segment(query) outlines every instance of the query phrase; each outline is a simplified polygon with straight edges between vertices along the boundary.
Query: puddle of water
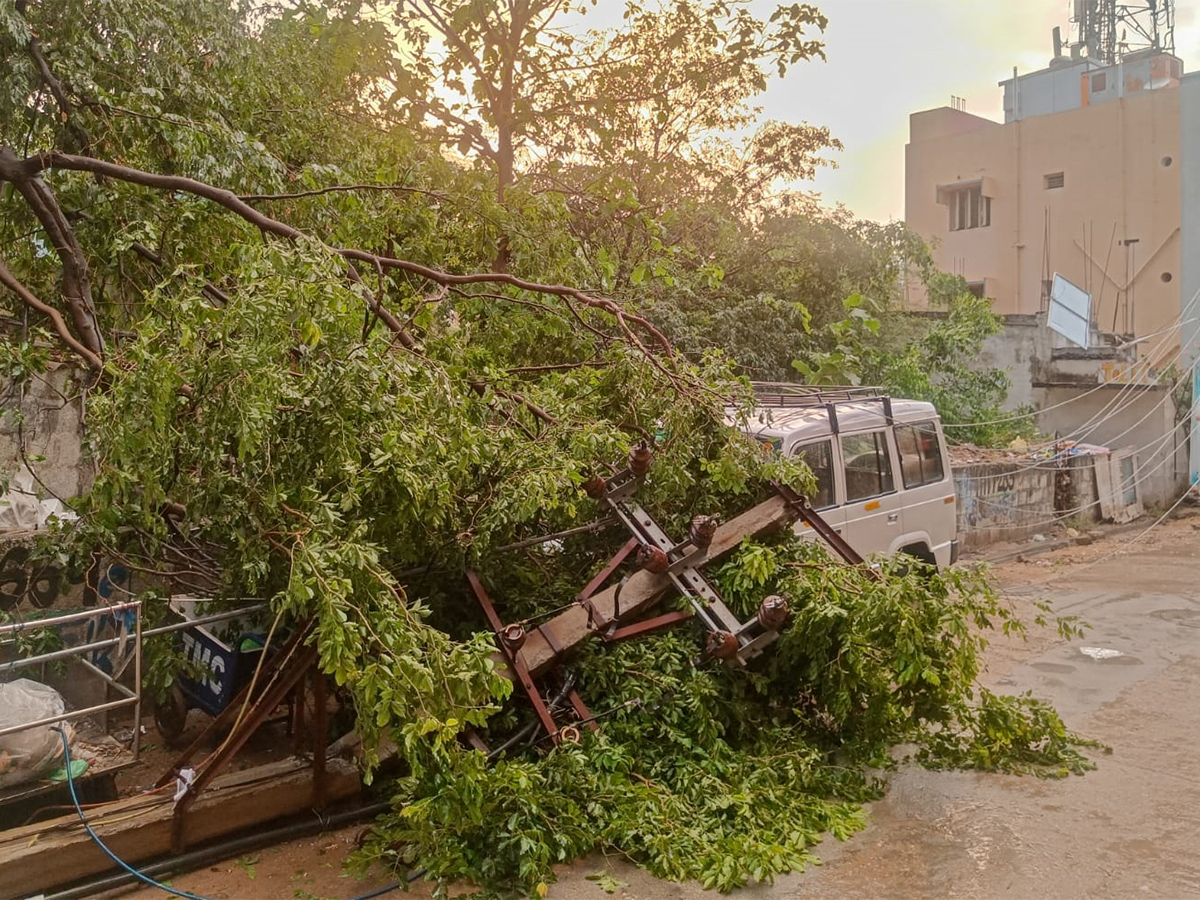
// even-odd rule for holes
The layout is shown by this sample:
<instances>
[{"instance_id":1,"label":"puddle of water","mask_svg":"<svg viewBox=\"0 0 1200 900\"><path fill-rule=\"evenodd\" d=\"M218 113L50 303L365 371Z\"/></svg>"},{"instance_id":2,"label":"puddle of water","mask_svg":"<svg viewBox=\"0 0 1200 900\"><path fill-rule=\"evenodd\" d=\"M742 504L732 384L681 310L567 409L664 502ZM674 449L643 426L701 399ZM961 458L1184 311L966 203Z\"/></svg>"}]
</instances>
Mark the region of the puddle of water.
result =
<instances>
[{"instance_id":1,"label":"puddle of water","mask_svg":"<svg viewBox=\"0 0 1200 900\"><path fill-rule=\"evenodd\" d=\"M1063 664L1047 662L1036 662L1029 665L1040 671L1061 674L1073 674L1076 670L1075 666Z\"/></svg>"},{"instance_id":2,"label":"puddle of water","mask_svg":"<svg viewBox=\"0 0 1200 900\"><path fill-rule=\"evenodd\" d=\"M1149 615L1155 618L1172 623L1189 627L1200 627L1200 623L1190 621L1200 617L1200 610L1192 609L1163 609L1151 611Z\"/></svg>"}]
</instances>

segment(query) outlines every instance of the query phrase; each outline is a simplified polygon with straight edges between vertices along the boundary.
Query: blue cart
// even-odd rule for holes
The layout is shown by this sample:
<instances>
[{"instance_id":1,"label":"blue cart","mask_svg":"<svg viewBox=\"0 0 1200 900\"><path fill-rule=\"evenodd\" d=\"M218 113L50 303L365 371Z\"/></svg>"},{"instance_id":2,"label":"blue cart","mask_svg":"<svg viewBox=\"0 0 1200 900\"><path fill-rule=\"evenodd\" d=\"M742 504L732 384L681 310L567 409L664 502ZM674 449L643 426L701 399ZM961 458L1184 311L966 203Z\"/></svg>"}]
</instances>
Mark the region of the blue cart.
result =
<instances>
[{"instance_id":1,"label":"blue cart","mask_svg":"<svg viewBox=\"0 0 1200 900\"><path fill-rule=\"evenodd\" d=\"M173 744L183 735L189 709L196 708L212 716L221 713L252 678L264 650L264 635L245 618L237 618L215 625L195 625L180 632L181 648L185 656L194 666L192 672L180 675L172 686L170 697L156 705L155 722L159 733L168 744ZM187 618L196 617L202 602L197 603L184 599L171 602L172 609Z\"/></svg>"}]
</instances>

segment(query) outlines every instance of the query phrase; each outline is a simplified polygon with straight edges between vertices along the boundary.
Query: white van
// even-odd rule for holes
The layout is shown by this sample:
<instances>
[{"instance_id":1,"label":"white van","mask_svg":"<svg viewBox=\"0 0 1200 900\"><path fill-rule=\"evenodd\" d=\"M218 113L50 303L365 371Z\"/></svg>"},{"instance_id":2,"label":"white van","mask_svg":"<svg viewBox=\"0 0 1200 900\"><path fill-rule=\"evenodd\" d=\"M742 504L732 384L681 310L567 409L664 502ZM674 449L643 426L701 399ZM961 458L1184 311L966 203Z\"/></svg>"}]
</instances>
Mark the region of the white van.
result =
<instances>
[{"instance_id":1,"label":"white van","mask_svg":"<svg viewBox=\"0 0 1200 900\"><path fill-rule=\"evenodd\" d=\"M873 388L814 388L801 385L755 383L756 409L750 422L741 426L746 432L786 454L803 458L818 480L815 496L809 498L811 506L862 555L903 552L942 568L958 559L955 494L939 416L929 402L890 398ZM796 532L812 534L811 526L798 522Z\"/></svg>"}]
</instances>

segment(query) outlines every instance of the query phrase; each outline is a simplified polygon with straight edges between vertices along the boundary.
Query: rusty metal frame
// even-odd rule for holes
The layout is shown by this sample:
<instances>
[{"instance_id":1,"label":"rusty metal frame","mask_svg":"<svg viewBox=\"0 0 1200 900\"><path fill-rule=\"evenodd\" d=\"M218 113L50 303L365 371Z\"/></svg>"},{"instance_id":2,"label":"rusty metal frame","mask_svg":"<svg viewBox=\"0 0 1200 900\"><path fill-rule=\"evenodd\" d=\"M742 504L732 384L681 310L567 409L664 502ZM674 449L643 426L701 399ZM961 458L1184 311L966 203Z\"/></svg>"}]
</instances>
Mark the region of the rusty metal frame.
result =
<instances>
[{"instance_id":1,"label":"rusty metal frame","mask_svg":"<svg viewBox=\"0 0 1200 900\"><path fill-rule=\"evenodd\" d=\"M651 453L644 443L632 452L628 467L606 480L596 479L584 487L590 496L609 508L625 526L638 546L646 549L646 556L662 568L651 568L651 563L643 563L648 569L666 574L675 589L692 607L695 615L714 639L706 644L706 655L715 655L730 664L744 665L778 637L778 626L768 627L761 615L742 623L726 605L700 569L708 559L708 541L697 533L695 519L688 537L681 541L674 541L643 507L632 499L649 468ZM685 616L656 617L651 624L631 625L623 629L615 627L619 611L617 605L612 625L604 635L606 640L615 640L618 634L628 637L681 621ZM630 549L628 542L620 554L590 581L580 596L582 603L613 572ZM593 628L598 628L594 611L589 605L588 616ZM802 515L812 511L792 492L802 503L797 512Z\"/></svg>"},{"instance_id":2,"label":"rusty metal frame","mask_svg":"<svg viewBox=\"0 0 1200 900\"><path fill-rule=\"evenodd\" d=\"M866 561L816 510L812 508L807 499L789 486L778 482L772 482L772 487L784 498L800 519L809 524L818 535L847 563L854 566L863 566ZM868 567L871 577L878 577L878 573Z\"/></svg>"},{"instance_id":3,"label":"rusty metal frame","mask_svg":"<svg viewBox=\"0 0 1200 900\"><path fill-rule=\"evenodd\" d=\"M693 612L688 610L677 610L619 628L609 634L604 635L605 642L613 643L635 637L684 622L693 617Z\"/></svg>"}]
</instances>

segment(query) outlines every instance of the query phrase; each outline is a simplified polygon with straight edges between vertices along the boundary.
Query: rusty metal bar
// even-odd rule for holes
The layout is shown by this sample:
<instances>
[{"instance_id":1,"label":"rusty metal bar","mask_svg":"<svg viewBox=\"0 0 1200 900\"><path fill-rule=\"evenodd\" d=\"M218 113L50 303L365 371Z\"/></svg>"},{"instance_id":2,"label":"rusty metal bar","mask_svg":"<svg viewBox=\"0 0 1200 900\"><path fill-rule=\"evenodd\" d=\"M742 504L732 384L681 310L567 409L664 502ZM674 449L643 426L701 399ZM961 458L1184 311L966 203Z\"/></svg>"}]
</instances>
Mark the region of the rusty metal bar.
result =
<instances>
[{"instance_id":1,"label":"rusty metal bar","mask_svg":"<svg viewBox=\"0 0 1200 900\"><path fill-rule=\"evenodd\" d=\"M850 565L863 565L866 561L854 548L813 509L806 499L789 486L778 482L772 482L772 485L802 520L809 524L822 539ZM878 577L872 569L872 577Z\"/></svg>"},{"instance_id":2,"label":"rusty metal bar","mask_svg":"<svg viewBox=\"0 0 1200 900\"><path fill-rule=\"evenodd\" d=\"M624 561L640 544L635 536L626 542L603 569L587 583L577 596L577 600L581 602L590 598Z\"/></svg>"},{"instance_id":3,"label":"rusty metal bar","mask_svg":"<svg viewBox=\"0 0 1200 900\"><path fill-rule=\"evenodd\" d=\"M467 570L468 582L495 633L497 643L507 659L511 668L525 692L539 719L556 744L559 738L559 729L534 683L530 671L518 652L508 645L502 635L505 627L475 571Z\"/></svg>"},{"instance_id":4,"label":"rusty metal bar","mask_svg":"<svg viewBox=\"0 0 1200 900\"><path fill-rule=\"evenodd\" d=\"M606 642L615 642L645 634L662 628L677 624L692 618L694 612L687 610L680 610L671 612L636 623L619 628L610 635L605 635Z\"/></svg>"},{"instance_id":5,"label":"rusty metal bar","mask_svg":"<svg viewBox=\"0 0 1200 900\"><path fill-rule=\"evenodd\" d=\"M580 696L577 690L573 688L568 693L568 699L579 718L580 722L591 731L596 732L599 727L596 722L595 718Z\"/></svg>"},{"instance_id":6,"label":"rusty metal bar","mask_svg":"<svg viewBox=\"0 0 1200 900\"><path fill-rule=\"evenodd\" d=\"M172 841L176 852L181 852L184 845L184 827L187 811L194 800L242 747L276 707L319 660L319 650L315 647L306 647L282 667L276 670L277 676L266 689L254 700L237 726L210 759L175 806L172 827Z\"/></svg>"},{"instance_id":7,"label":"rusty metal bar","mask_svg":"<svg viewBox=\"0 0 1200 900\"><path fill-rule=\"evenodd\" d=\"M189 746L178 756L173 764L155 783L155 787L160 787L175 778L180 770L185 767L192 758L214 735L229 726L237 719L240 709L247 704L251 689L254 686L260 693L268 689L270 685L280 675L281 666L270 666L272 674L266 685L255 685L253 681L245 686L230 702L226 707L217 714ZM298 648L307 635L307 626L299 629L284 645L279 652L279 658L284 661ZM265 668L265 658L262 662Z\"/></svg>"}]
</instances>

